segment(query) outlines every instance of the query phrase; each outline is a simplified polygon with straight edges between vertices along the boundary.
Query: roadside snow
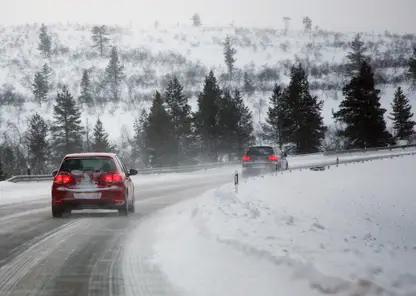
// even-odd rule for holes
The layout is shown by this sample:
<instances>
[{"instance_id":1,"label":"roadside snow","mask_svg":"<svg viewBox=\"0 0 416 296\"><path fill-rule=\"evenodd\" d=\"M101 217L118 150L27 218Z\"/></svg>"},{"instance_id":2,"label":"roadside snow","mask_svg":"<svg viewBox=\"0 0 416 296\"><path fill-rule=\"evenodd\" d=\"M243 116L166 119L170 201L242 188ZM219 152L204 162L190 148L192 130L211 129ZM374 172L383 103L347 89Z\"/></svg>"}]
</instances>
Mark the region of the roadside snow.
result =
<instances>
[{"instance_id":1,"label":"roadside snow","mask_svg":"<svg viewBox=\"0 0 416 296\"><path fill-rule=\"evenodd\" d=\"M157 185L162 186L166 186L174 184L185 184L180 181L194 181L200 179L204 179L210 176L226 175L227 177L240 167L234 166L227 166L222 168L216 168L186 173L159 174L145 175L140 175L132 176L132 180L139 190L146 187L147 185L152 186ZM31 182L21 182L17 183L2 181L0 184L0 205L3 205L22 202L37 200L44 198L49 198L51 187L51 181Z\"/></svg>"},{"instance_id":2,"label":"roadside snow","mask_svg":"<svg viewBox=\"0 0 416 296\"><path fill-rule=\"evenodd\" d=\"M236 194L232 184L211 191L197 199L184 202L162 211L152 219L155 231L153 263L160 267L179 290L188 295L316 295L323 293L342 295L380 295L382 291L394 294L416 295L416 212L414 176L416 161L415 155L398 158L344 165L317 172L308 170L296 171L242 181Z\"/></svg>"},{"instance_id":3,"label":"roadside snow","mask_svg":"<svg viewBox=\"0 0 416 296\"><path fill-rule=\"evenodd\" d=\"M12 183L14 182L0 181L0 205L30 201L36 200L48 197L50 194L51 186L50 188L51 182L49 181L34 182L30 182Z\"/></svg>"}]
</instances>

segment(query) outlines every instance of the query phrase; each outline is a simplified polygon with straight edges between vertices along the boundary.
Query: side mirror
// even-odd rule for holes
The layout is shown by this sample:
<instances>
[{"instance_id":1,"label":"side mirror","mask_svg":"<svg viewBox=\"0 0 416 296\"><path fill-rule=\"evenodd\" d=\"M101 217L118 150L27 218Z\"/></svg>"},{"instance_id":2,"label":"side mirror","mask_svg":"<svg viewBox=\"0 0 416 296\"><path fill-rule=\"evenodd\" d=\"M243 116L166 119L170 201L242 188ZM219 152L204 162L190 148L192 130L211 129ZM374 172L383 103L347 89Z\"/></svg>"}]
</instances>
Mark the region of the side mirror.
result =
<instances>
[{"instance_id":1,"label":"side mirror","mask_svg":"<svg viewBox=\"0 0 416 296\"><path fill-rule=\"evenodd\" d=\"M56 170L52 172L52 176L55 177L58 171Z\"/></svg>"},{"instance_id":2,"label":"side mirror","mask_svg":"<svg viewBox=\"0 0 416 296\"><path fill-rule=\"evenodd\" d=\"M287 152L283 152L283 157L287 157L287 155L288 157Z\"/></svg>"},{"instance_id":3,"label":"side mirror","mask_svg":"<svg viewBox=\"0 0 416 296\"><path fill-rule=\"evenodd\" d=\"M129 171L129 175L137 175L138 173L138 171L134 169L130 169Z\"/></svg>"}]
</instances>

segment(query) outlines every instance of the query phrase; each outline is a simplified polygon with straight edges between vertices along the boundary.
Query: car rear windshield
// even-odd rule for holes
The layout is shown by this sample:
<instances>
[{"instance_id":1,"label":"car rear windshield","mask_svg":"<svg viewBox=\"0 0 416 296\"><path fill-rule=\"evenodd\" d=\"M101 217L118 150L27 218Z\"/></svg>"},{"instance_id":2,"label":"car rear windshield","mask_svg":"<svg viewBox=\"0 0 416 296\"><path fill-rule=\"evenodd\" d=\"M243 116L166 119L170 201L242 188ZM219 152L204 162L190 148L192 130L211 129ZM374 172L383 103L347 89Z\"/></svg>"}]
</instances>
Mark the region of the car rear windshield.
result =
<instances>
[{"instance_id":1,"label":"car rear windshield","mask_svg":"<svg viewBox=\"0 0 416 296\"><path fill-rule=\"evenodd\" d=\"M273 155L273 148L269 146L258 146L256 147L250 147L247 152L246 155L249 156L266 156Z\"/></svg>"},{"instance_id":2,"label":"car rear windshield","mask_svg":"<svg viewBox=\"0 0 416 296\"><path fill-rule=\"evenodd\" d=\"M75 170L84 171L104 172L115 171L117 170L113 159L108 157L81 157L79 158L66 158L63 162L60 168L60 171L70 172Z\"/></svg>"}]
</instances>

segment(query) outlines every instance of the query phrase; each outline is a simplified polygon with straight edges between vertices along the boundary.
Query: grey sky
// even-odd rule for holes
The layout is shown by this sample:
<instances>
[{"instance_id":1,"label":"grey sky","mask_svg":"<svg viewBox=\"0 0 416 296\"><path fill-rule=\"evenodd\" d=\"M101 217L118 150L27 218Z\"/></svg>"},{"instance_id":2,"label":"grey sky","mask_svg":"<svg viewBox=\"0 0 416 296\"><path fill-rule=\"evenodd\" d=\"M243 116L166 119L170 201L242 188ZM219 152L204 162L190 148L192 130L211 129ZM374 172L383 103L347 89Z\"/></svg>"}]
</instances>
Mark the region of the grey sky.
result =
<instances>
[{"instance_id":1,"label":"grey sky","mask_svg":"<svg viewBox=\"0 0 416 296\"><path fill-rule=\"evenodd\" d=\"M416 0L272 0L128 0L0 0L0 23L7 24L33 22L54 22L111 23L125 24L129 22L136 24L152 24L157 20L160 24L189 23L190 16L195 12L200 13L203 23L207 25L225 25L234 21L235 25L269 27L282 28L282 16L288 16L292 18L292 27L300 28L302 16L310 16L315 25L327 29L350 31L383 31L387 29L398 32L415 32L416 28L413 14L416 9Z\"/></svg>"}]
</instances>

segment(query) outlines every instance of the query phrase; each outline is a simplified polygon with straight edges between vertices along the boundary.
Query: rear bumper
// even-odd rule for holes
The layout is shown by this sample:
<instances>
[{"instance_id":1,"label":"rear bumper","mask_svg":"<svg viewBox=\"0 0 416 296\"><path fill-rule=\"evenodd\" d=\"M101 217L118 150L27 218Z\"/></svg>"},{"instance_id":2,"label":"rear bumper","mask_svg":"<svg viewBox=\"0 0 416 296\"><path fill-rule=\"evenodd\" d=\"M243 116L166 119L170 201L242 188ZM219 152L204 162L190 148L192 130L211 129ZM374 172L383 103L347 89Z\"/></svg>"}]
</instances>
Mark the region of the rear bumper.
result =
<instances>
[{"instance_id":1,"label":"rear bumper","mask_svg":"<svg viewBox=\"0 0 416 296\"><path fill-rule=\"evenodd\" d=\"M244 164L242 165L242 169L245 171L276 171L279 166L277 163L251 163L253 164L247 163L249 164Z\"/></svg>"},{"instance_id":2,"label":"rear bumper","mask_svg":"<svg viewBox=\"0 0 416 296\"><path fill-rule=\"evenodd\" d=\"M126 199L126 194L124 188L116 187L112 187L103 189L89 192L87 191L66 189L62 188L57 188L56 190L52 190L52 207L62 208L70 210L93 209L118 209L124 207L126 202L129 202ZM101 196L98 198L91 199L87 198L77 198L77 194L81 194L84 193L99 193Z\"/></svg>"},{"instance_id":3,"label":"rear bumper","mask_svg":"<svg viewBox=\"0 0 416 296\"><path fill-rule=\"evenodd\" d=\"M65 199L67 200L52 201L52 207L69 210L73 210L94 209L103 209L116 210L125 207L125 200L87 200L69 199Z\"/></svg>"}]
</instances>

